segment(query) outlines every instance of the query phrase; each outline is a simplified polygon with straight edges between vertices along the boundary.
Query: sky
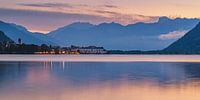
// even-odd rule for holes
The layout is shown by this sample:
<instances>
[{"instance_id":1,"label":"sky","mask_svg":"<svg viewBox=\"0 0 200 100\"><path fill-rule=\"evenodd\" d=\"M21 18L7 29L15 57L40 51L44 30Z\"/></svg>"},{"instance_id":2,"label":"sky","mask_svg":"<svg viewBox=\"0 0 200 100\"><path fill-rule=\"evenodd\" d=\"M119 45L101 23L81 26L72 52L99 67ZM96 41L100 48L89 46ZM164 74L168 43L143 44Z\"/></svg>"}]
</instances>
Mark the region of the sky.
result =
<instances>
[{"instance_id":1,"label":"sky","mask_svg":"<svg viewBox=\"0 0 200 100\"><path fill-rule=\"evenodd\" d=\"M200 18L200 12L199 14L200 6L200 0L0 0L0 20L8 22L14 23L25 26L31 31L36 32L40 32L47 33L60 27L70 24L74 22L89 22L93 24L97 24L105 22L115 22L120 23L124 25L131 24L138 22L152 22L157 21L159 16L167 16L173 18L179 17L194 18Z\"/></svg>"}]
</instances>

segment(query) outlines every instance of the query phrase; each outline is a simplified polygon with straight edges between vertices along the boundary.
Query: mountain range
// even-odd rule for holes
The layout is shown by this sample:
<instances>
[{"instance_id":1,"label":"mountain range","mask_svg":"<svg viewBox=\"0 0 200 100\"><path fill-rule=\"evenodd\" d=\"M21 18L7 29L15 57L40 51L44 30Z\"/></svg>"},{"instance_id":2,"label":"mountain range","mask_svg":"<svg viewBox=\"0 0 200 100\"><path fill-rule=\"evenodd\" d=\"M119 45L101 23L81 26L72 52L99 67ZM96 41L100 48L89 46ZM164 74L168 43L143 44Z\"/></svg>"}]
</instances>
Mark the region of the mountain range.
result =
<instances>
[{"instance_id":1,"label":"mountain range","mask_svg":"<svg viewBox=\"0 0 200 100\"><path fill-rule=\"evenodd\" d=\"M29 32L25 27L18 25L4 22L0 21L0 30L4 32L6 36L7 36L14 41L17 42L18 38L21 38L23 43L30 44L35 44L39 45L43 44L65 46L73 45L86 46L90 45L101 46L105 47L106 49L135 50L159 50L165 48L178 39L183 36L186 32L190 30L197 25L200 19L194 19L180 18L172 19L165 17L160 17L157 22L151 23L145 23L141 22L133 24L126 25L122 25L114 22L110 23L103 23L96 25L88 23L82 22L77 22L57 29L46 34Z\"/></svg>"},{"instance_id":2,"label":"mountain range","mask_svg":"<svg viewBox=\"0 0 200 100\"><path fill-rule=\"evenodd\" d=\"M120 24L116 23L103 23L98 25L94 25L89 23L74 23L63 27L48 33L48 36L57 40L61 40L59 44L64 45L68 45L72 44L77 45L93 45L102 46L106 48L106 49L135 50L153 50L162 49L166 47L184 35L183 31L184 32L186 33L186 32L194 27L200 20L198 19L190 19L182 18L170 19L166 17L161 17L157 22L153 23L147 23L139 22L141 23L132 24L124 26Z\"/></svg>"}]
</instances>

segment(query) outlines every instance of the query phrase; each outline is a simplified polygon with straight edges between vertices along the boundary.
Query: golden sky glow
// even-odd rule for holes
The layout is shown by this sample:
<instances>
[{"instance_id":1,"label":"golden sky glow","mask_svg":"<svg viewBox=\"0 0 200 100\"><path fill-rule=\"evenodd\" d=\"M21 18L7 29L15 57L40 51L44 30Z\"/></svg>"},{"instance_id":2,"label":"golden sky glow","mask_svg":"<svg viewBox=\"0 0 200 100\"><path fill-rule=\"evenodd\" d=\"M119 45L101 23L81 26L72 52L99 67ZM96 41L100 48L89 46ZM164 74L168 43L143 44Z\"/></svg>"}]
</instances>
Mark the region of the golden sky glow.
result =
<instances>
[{"instance_id":1,"label":"golden sky glow","mask_svg":"<svg viewBox=\"0 0 200 100\"><path fill-rule=\"evenodd\" d=\"M198 0L74 0L76 1L68 0L58 0L54 1L50 0L28 0L30 1L24 0L14 0L10 1L6 0L0 0L1 4L1 8L8 8L12 6L12 8L31 9L54 11L63 12L68 12L72 11L73 12L86 13L90 13L89 9L90 7L95 9L100 10L112 11L125 14L136 14L148 16L173 16L192 17L200 17L200 13L197 12L200 8L200 1ZM39 4L37 5L48 4L46 3L57 4L63 4L63 6L57 5L51 5L55 7L41 7L27 6L19 5L22 4ZM111 6L106 8L100 7L104 5L112 5L112 8ZM89 12L82 12L83 10L87 10ZM71 8L71 9L68 8L72 7Z\"/></svg>"}]
</instances>

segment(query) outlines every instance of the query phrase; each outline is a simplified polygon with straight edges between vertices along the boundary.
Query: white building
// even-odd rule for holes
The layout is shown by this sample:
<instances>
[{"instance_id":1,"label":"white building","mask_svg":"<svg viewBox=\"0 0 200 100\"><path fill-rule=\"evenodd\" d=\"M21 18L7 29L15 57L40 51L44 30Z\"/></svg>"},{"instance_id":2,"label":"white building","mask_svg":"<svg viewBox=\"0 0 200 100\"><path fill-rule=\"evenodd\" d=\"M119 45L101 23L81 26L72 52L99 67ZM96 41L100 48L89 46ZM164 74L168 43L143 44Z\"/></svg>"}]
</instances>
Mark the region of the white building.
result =
<instances>
[{"instance_id":1,"label":"white building","mask_svg":"<svg viewBox=\"0 0 200 100\"><path fill-rule=\"evenodd\" d=\"M76 51L82 54L104 54L108 52L102 47L91 46L85 47L71 46L71 51Z\"/></svg>"}]
</instances>

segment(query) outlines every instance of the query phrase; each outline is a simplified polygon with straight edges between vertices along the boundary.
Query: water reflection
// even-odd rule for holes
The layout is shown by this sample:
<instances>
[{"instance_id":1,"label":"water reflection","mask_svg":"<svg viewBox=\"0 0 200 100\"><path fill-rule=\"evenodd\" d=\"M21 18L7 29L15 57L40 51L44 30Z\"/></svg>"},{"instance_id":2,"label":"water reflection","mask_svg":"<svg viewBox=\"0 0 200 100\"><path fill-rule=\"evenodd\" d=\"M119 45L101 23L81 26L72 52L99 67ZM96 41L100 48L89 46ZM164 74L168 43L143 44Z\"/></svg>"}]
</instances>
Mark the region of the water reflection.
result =
<instances>
[{"instance_id":1,"label":"water reflection","mask_svg":"<svg viewBox=\"0 0 200 100\"><path fill-rule=\"evenodd\" d=\"M176 99L185 100L200 100L200 63L156 63L150 62L142 63L140 62L130 63L94 62L28 62L0 62L0 97L3 100L125 100L178 100Z\"/></svg>"}]
</instances>

